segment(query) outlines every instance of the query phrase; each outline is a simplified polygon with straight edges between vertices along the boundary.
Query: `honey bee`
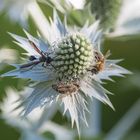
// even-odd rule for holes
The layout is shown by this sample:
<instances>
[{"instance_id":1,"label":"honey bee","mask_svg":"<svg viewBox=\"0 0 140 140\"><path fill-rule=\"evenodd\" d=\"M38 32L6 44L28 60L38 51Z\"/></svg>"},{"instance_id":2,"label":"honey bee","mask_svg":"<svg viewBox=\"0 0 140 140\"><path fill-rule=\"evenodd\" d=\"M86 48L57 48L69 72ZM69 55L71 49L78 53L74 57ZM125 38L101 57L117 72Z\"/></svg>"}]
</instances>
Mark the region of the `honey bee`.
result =
<instances>
[{"instance_id":1,"label":"honey bee","mask_svg":"<svg viewBox=\"0 0 140 140\"><path fill-rule=\"evenodd\" d=\"M78 83L78 82L64 83L61 82L61 83L53 85L52 84L52 88L56 90L58 92L62 94L70 94L76 92L79 88L80 87Z\"/></svg>"},{"instance_id":2,"label":"honey bee","mask_svg":"<svg viewBox=\"0 0 140 140\"><path fill-rule=\"evenodd\" d=\"M43 62L43 66L42 64L43 67L45 63L47 66L49 64L54 60L49 56L46 55L46 53L39 49L35 44L35 43L30 40L29 41L29 42L31 46L40 56L41 57L37 58L33 55L32 54L29 58L30 62L26 64L21 65L20 67L21 69L24 68L29 68L27 67L32 68L34 67L32 66L35 66L40 63Z\"/></svg>"},{"instance_id":3,"label":"honey bee","mask_svg":"<svg viewBox=\"0 0 140 140\"><path fill-rule=\"evenodd\" d=\"M96 64L91 66L90 70L92 74L97 74L101 71L104 70L105 65L105 61L108 56L110 56L110 51L106 51L108 52L104 55L100 52L98 51L94 51L95 57L95 62Z\"/></svg>"}]
</instances>

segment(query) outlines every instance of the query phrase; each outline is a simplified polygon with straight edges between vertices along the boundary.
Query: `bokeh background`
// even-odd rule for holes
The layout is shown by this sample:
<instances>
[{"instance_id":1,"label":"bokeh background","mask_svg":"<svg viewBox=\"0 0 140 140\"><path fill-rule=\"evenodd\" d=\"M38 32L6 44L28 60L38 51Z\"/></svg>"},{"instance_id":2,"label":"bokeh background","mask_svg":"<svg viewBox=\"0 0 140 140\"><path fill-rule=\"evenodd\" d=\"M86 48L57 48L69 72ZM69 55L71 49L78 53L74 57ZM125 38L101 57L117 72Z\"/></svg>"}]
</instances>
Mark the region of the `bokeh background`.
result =
<instances>
[{"instance_id":1,"label":"bokeh background","mask_svg":"<svg viewBox=\"0 0 140 140\"><path fill-rule=\"evenodd\" d=\"M119 78L113 77L115 82L108 82L103 86L110 91L114 93L110 98L116 110L115 112L108 107L102 104L99 105L99 122L99 127L96 133L92 137L84 136L80 139L87 140L100 140L104 139L109 140L140 140L140 9L140 4L139 0L124 0L120 12L118 9L118 0L112 0L111 6L107 7L106 12L109 14L105 15L103 11L101 14L104 18L101 25L106 33L105 39L103 42L103 51L111 50L112 55L109 57L115 59L125 59L119 64L122 66L131 71L133 74L124 76L126 78ZM22 52L25 52L11 41L12 39L7 32L11 32L20 35L25 36L23 32L23 28L26 28L32 35L37 36L37 26L34 17L29 13L25 13L28 11L26 8L28 1L18 2L23 0L0 0L0 74L1 74L13 68L5 63L20 62L20 57ZM39 1L38 4L40 8L43 12L46 17L52 16L54 6L56 8L59 14L62 19L64 18L63 14L67 15L68 24L72 26L77 26L82 27L87 19L91 24L96 18L100 18L100 15L97 16L96 12L103 8L97 0L79 1L73 0L71 4L71 2L58 0L59 1ZM6 92L8 87L11 87L19 91L23 90L27 83L27 80L17 79L7 77L1 78L0 76L0 101L2 105L2 103L9 93ZM0 118L0 140L16 140L20 139L21 131L17 128L10 125L2 118ZM63 125L67 125L67 119L63 117L59 111L53 116L53 121ZM48 132L44 132L43 135L45 139L55 140L55 138L52 134ZM112 20L113 15L111 13L112 7L117 9L118 15ZM23 9L24 6L24 16L18 15L21 10L20 5ZM106 24L111 17L111 19L108 24L112 23L110 32L106 30L110 28L110 25ZM121 135L121 138L114 139L117 134ZM106 0L106 4L108 4L110 0ZM13 10L16 10L14 14ZM16 4L19 2L21 4ZM86 4L83 6L84 2ZM115 137L110 137L113 135ZM2 115L2 109L1 112Z\"/></svg>"}]
</instances>

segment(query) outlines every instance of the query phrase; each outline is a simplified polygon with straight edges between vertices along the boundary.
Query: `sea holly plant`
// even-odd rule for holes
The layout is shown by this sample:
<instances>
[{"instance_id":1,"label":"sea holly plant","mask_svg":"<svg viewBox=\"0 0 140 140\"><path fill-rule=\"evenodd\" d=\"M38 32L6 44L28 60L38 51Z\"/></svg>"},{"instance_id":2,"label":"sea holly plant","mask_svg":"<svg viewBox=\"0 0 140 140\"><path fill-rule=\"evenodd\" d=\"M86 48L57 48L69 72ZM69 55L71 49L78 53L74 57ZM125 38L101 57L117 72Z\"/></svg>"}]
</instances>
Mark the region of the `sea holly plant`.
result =
<instances>
[{"instance_id":1,"label":"sea holly plant","mask_svg":"<svg viewBox=\"0 0 140 140\"><path fill-rule=\"evenodd\" d=\"M51 106L51 108L48 108L50 109L46 111L46 109L41 109L39 108L33 111L29 114L27 119L22 119L17 115L21 112L19 111L23 108L20 108L16 110L11 112L17 105L15 101L20 95L22 99L23 97L24 99L24 94L28 92L33 89L27 88L26 87L23 91L19 92L12 88L6 88L6 96L7 96L0 105L0 109L2 110L1 118L5 120L6 123L14 127L18 128L18 130L21 130L21 135L19 139L22 140L51 140L41 135L42 134L46 132L50 132L54 135L55 139L56 140L60 140L64 138L64 136L67 140L71 140L74 139L74 134L73 132L68 130L66 127L62 126L50 121L51 117L53 117L54 113L55 113L57 108L55 106ZM22 101L21 99L19 102ZM11 105L12 103L13 105ZM14 104L13 103L14 101Z\"/></svg>"},{"instance_id":2,"label":"sea holly plant","mask_svg":"<svg viewBox=\"0 0 140 140\"><path fill-rule=\"evenodd\" d=\"M30 79L31 83L35 82L32 86L33 90L32 93L23 100L22 101L17 108L23 107L21 114L24 116L26 116L33 111L36 107L48 107L58 102L63 104L64 108L64 115L67 111L71 117L72 125L76 124L79 133L81 128L79 126L82 120L88 125L86 118L86 113L88 113L88 102L87 98L95 98L108 105L113 109L114 108L107 95L111 93L102 86L102 79L111 80L110 76L124 76L122 75L130 73L129 71L116 64L121 60L111 60L107 58L110 55L102 55L101 49L102 31L98 29L99 22L96 22L90 25L87 22L80 30L78 27L73 29L68 26L65 19L64 25L61 21L56 11L54 9L53 17L48 24L48 28L46 29L48 33L47 40L43 41L43 40L40 36L36 38L31 35L26 31L25 32L27 38L22 37L11 33L10 34L16 41L18 45L27 51L27 60L22 64L12 64L16 69L6 73L1 76L11 76L19 78Z\"/></svg>"}]
</instances>

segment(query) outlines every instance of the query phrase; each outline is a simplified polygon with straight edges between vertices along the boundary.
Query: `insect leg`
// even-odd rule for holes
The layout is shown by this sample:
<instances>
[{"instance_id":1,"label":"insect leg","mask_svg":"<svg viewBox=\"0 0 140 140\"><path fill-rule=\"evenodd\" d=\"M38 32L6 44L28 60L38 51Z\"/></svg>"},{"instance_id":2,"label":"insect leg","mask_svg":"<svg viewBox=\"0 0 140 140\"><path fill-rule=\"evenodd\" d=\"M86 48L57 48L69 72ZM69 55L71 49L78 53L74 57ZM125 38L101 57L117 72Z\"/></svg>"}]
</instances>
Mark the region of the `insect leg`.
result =
<instances>
[{"instance_id":1,"label":"insect leg","mask_svg":"<svg viewBox=\"0 0 140 140\"><path fill-rule=\"evenodd\" d=\"M43 64L42 62L42 67L46 68L45 61Z\"/></svg>"}]
</instances>

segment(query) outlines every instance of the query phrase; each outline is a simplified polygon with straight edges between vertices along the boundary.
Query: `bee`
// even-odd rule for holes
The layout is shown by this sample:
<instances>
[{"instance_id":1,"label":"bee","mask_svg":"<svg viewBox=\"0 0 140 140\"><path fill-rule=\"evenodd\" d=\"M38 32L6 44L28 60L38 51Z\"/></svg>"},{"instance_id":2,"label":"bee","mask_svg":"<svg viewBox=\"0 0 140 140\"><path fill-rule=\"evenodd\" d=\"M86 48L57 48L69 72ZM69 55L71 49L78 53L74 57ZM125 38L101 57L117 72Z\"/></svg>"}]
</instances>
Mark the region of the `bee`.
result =
<instances>
[{"instance_id":1,"label":"bee","mask_svg":"<svg viewBox=\"0 0 140 140\"><path fill-rule=\"evenodd\" d=\"M38 64L42 62L44 63L41 65L45 67L45 63L46 65L46 66L52 62L53 60L49 55L47 56L45 52L41 51L35 44L35 43L30 40L29 41L29 42L32 48L39 54L41 55L39 56L41 57L37 58L33 55L32 54L29 58L30 62L26 64L21 65L20 67L21 69L24 68L29 68L27 67L32 68Z\"/></svg>"},{"instance_id":2,"label":"bee","mask_svg":"<svg viewBox=\"0 0 140 140\"><path fill-rule=\"evenodd\" d=\"M95 62L96 64L90 67L92 68L90 70L92 74L97 74L101 71L104 70L105 65L105 61L108 56L110 56L110 51L106 51L108 52L104 55L100 52L95 50L94 52L95 56Z\"/></svg>"},{"instance_id":3,"label":"bee","mask_svg":"<svg viewBox=\"0 0 140 140\"><path fill-rule=\"evenodd\" d=\"M61 83L53 85L52 84L52 88L56 90L58 92L62 94L70 94L76 92L79 88L80 87L78 82L64 83L61 82Z\"/></svg>"}]
</instances>

